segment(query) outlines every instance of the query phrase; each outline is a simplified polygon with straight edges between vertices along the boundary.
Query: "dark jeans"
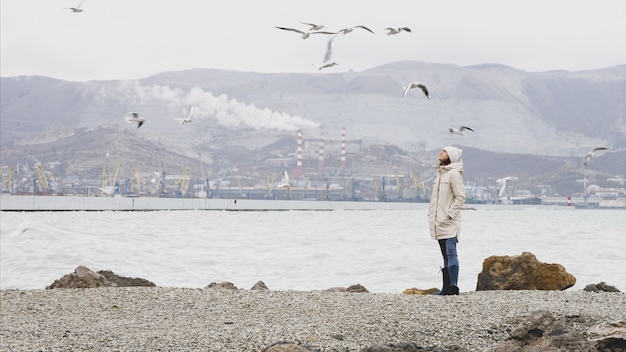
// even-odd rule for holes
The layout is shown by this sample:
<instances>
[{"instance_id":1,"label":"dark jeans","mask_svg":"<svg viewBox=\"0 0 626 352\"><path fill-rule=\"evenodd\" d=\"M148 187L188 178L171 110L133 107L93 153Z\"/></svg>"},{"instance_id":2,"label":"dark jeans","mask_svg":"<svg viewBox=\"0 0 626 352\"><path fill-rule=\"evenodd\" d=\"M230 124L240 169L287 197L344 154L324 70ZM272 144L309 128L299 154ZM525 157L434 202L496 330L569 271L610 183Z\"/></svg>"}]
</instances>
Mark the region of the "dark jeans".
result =
<instances>
[{"instance_id":1,"label":"dark jeans","mask_svg":"<svg viewBox=\"0 0 626 352\"><path fill-rule=\"evenodd\" d=\"M439 240L438 241L444 261L444 268L447 268L451 266L459 266L459 261L458 259L456 245L458 241L456 237L452 238Z\"/></svg>"}]
</instances>

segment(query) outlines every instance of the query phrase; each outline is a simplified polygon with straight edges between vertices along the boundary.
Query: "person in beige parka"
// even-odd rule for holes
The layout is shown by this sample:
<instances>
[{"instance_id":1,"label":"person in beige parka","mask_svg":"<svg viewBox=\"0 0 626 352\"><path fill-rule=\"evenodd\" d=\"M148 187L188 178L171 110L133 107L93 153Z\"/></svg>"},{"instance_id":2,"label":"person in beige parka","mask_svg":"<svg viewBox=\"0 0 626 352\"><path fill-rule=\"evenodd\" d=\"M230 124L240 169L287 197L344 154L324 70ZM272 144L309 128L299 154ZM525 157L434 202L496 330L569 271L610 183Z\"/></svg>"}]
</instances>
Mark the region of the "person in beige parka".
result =
<instances>
[{"instance_id":1,"label":"person in beige parka","mask_svg":"<svg viewBox=\"0 0 626 352\"><path fill-rule=\"evenodd\" d=\"M443 287L438 295L458 295L459 291L458 284L459 262L457 254L457 244L461 228L461 209L466 200L463 178L463 161L461 160L462 150L452 146L446 146L439 152L439 163L435 168L436 173L429 207L428 218L431 237L438 241L444 261L444 265L442 269L443 279Z\"/></svg>"}]
</instances>

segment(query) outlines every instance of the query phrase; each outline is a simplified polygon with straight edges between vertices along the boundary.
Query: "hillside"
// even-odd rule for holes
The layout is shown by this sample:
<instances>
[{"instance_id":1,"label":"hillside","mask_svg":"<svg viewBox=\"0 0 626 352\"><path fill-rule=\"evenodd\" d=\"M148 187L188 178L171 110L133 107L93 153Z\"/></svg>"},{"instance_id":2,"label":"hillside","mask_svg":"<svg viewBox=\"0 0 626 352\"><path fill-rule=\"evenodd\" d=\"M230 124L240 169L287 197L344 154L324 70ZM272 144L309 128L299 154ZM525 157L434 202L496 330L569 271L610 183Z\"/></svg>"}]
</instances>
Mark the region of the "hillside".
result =
<instances>
[{"instance_id":1,"label":"hillside","mask_svg":"<svg viewBox=\"0 0 626 352\"><path fill-rule=\"evenodd\" d=\"M578 72L556 71L530 73L495 64L466 67L416 62L397 62L360 72L305 74L282 73L268 74L202 69L163 73L135 81L107 81L71 82L44 77L1 77L0 82L0 143L3 168L25 162L54 164L58 175L83 174L98 178L104 164L119 161L126 166L126 177L133 165L149 173L167 169L170 174L180 173L188 165L196 175L207 173L215 177L238 175L238 183L245 177L253 177L260 182L269 175L280 175L283 169L295 170L296 130L303 129L305 173L317 173L319 139L322 126L326 145L326 166L335 171L339 168L339 141L344 127L348 141L348 169L342 172L380 175L428 173L439 148L450 143L465 148L466 176L479 183L492 185L496 178L512 175L520 177L519 188L550 184L558 193L571 194L581 188L575 181L583 176L582 156L596 146L609 146L610 150L595 156L587 171L588 177L597 175L599 183L626 173L626 118L624 98L626 94L626 65L599 70ZM428 99L418 90L413 90L403 99L401 87L418 80L428 85L432 99ZM148 120L140 129L124 120L129 110L138 112ZM470 125L475 131L462 136L450 134L447 128ZM180 125L175 119L183 117L189 105L195 106L191 124Z\"/></svg>"}]
</instances>

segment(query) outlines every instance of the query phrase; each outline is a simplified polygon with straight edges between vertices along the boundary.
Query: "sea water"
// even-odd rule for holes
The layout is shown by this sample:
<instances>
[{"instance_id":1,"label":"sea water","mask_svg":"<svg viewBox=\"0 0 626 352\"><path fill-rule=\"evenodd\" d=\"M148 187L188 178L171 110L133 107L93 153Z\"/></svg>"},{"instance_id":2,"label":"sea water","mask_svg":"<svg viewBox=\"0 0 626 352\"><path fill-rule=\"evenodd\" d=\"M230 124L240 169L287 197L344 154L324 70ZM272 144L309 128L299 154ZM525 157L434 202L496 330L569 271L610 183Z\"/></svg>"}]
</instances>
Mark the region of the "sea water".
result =
<instances>
[{"instance_id":1,"label":"sea water","mask_svg":"<svg viewBox=\"0 0 626 352\"><path fill-rule=\"evenodd\" d=\"M100 212L0 212L0 289L42 289L82 264L95 271L110 270L121 276L145 278L159 286L201 288L212 282L231 282L239 288L248 289L261 280L272 290L319 290L360 284L373 293L399 293L408 288L440 287L442 258L437 242L429 237L426 207L416 210L256 211L200 211ZM565 207L515 207L480 206L462 211L463 223L458 245L460 268L459 284L461 291L474 291L483 261L491 255L512 256L531 251L540 262L560 264L578 280L570 290L581 290L588 284L604 281L626 292L626 212L622 210L590 210Z\"/></svg>"}]
</instances>

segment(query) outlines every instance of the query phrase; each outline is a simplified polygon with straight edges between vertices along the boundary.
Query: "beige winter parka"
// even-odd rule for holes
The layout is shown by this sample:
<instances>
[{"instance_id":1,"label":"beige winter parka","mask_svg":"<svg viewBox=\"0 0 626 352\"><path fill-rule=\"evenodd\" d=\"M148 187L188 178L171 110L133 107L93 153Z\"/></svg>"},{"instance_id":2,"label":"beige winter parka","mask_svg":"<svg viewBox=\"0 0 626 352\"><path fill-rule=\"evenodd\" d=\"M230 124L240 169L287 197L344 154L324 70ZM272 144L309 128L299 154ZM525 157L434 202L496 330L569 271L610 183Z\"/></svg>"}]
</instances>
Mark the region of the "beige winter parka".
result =
<instances>
[{"instance_id":1,"label":"beige winter parka","mask_svg":"<svg viewBox=\"0 0 626 352\"><path fill-rule=\"evenodd\" d=\"M461 209L466 199L464 184L462 176L463 172L463 162L460 158L447 165L437 165L435 168L436 174L431 198L430 202L428 215L431 237L436 240L457 237L460 235L461 225Z\"/></svg>"}]
</instances>

